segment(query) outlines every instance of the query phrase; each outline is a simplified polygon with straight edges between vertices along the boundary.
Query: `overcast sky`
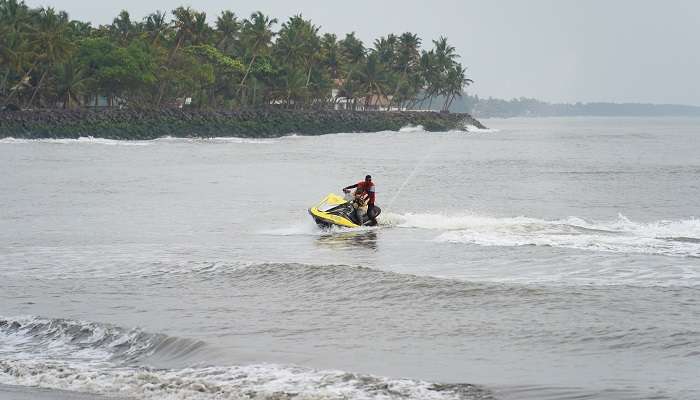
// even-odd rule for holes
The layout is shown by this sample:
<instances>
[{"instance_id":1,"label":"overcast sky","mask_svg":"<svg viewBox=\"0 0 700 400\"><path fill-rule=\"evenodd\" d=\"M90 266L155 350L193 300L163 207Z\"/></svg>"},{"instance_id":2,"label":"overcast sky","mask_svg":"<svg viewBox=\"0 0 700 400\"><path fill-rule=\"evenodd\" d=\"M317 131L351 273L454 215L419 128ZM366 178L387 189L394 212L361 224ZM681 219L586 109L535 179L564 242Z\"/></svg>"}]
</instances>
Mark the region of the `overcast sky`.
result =
<instances>
[{"instance_id":1,"label":"overcast sky","mask_svg":"<svg viewBox=\"0 0 700 400\"><path fill-rule=\"evenodd\" d=\"M700 0L445 0L423 1L371 0L334 1L330 0L202 0L192 1L168 0L123 0L112 2L76 0L26 0L30 6L50 6L67 11L71 18L90 21L95 25L109 23L121 9L127 9L136 20L155 10L171 10L180 5L188 5L207 12L210 25L221 10L230 9L240 16L247 16L253 11L258 10L283 20L299 12L322 27L322 31L343 35L354 30L369 46L379 36L407 31L416 32L423 38L424 46L441 35L447 36L458 51L474 83L467 91L486 97L510 98L523 96L558 102L595 101L674 103L700 105Z\"/></svg>"}]
</instances>

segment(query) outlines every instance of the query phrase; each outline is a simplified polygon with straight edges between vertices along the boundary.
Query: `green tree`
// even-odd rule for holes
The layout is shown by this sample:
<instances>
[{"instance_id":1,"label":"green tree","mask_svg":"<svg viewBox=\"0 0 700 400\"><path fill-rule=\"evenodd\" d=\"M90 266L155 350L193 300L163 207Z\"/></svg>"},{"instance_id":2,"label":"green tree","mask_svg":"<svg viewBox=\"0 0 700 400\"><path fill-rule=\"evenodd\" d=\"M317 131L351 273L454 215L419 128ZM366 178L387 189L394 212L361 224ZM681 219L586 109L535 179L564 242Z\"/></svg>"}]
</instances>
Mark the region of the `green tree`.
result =
<instances>
[{"instance_id":1,"label":"green tree","mask_svg":"<svg viewBox=\"0 0 700 400\"><path fill-rule=\"evenodd\" d=\"M398 39L398 43L396 47L396 61L394 70L399 74L393 93L392 103L399 104L399 105L416 97L421 85L421 81L417 75L420 64L420 49L421 39L415 34L408 32L404 32Z\"/></svg>"},{"instance_id":2,"label":"green tree","mask_svg":"<svg viewBox=\"0 0 700 400\"><path fill-rule=\"evenodd\" d=\"M111 36L119 43L124 44L128 43L131 38L136 35L137 31L136 26L132 23L129 12L125 10L122 10L117 17L113 19L111 26L109 27Z\"/></svg>"},{"instance_id":3,"label":"green tree","mask_svg":"<svg viewBox=\"0 0 700 400\"><path fill-rule=\"evenodd\" d=\"M454 66L448 70L445 81L445 84L441 95L443 95L445 100L441 111L448 111L456 97L462 97L465 87L473 83L473 80L466 77L466 68L463 68L461 64L457 63Z\"/></svg>"},{"instance_id":4,"label":"green tree","mask_svg":"<svg viewBox=\"0 0 700 400\"><path fill-rule=\"evenodd\" d=\"M30 62L35 56L29 42L28 31L30 27L31 15L28 8L24 3L13 0L0 0L0 48L0 71L2 75L0 82L0 96L6 97L4 102L9 102L12 96L17 95L20 89L25 86L22 82L28 82L29 76Z\"/></svg>"},{"instance_id":5,"label":"green tree","mask_svg":"<svg viewBox=\"0 0 700 400\"><path fill-rule=\"evenodd\" d=\"M376 107L379 99L385 97L389 83L388 72L384 66L379 61L379 56L376 52L372 52L366 57L366 61L360 73L360 79L361 85L359 90L365 97L365 109L369 106Z\"/></svg>"},{"instance_id":6,"label":"green tree","mask_svg":"<svg viewBox=\"0 0 700 400\"><path fill-rule=\"evenodd\" d=\"M167 61L163 68L165 73L172 65L173 61L181 47L187 43L196 43L201 36L205 35L203 25L206 25L206 14L194 11L189 7L183 7L182 6L173 10L175 35L175 45L171 51ZM156 105L160 105L164 96L165 88L169 81L164 77L173 75L175 74L163 73L161 75Z\"/></svg>"},{"instance_id":7,"label":"green tree","mask_svg":"<svg viewBox=\"0 0 700 400\"><path fill-rule=\"evenodd\" d=\"M83 100L88 93L91 78L88 74L85 67L75 60L69 60L57 68L56 77L56 94L58 99L62 104L64 109L74 108L81 105Z\"/></svg>"},{"instance_id":8,"label":"green tree","mask_svg":"<svg viewBox=\"0 0 700 400\"><path fill-rule=\"evenodd\" d=\"M352 107L355 108L357 97L362 95L361 90L362 83L359 79L359 70L363 67L366 54L366 50L362 41L357 38L354 32L352 32L339 42L342 70L343 74L340 87L340 93L342 96L352 100Z\"/></svg>"},{"instance_id":9,"label":"green tree","mask_svg":"<svg viewBox=\"0 0 700 400\"><path fill-rule=\"evenodd\" d=\"M218 49L227 55L233 55L236 48L239 44L241 27L241 23L233 12L226 10L228 11L223 11L219 17L217 17L215 34L216 38L216 48Z\"/></svg>"},{"instance_id":10,"label":"green tree","mask_svg":"<svg viewBox=\"0 0 700 400\"><path fill-rule=\"evenodd\" d=\"M271 50L271 42L275 34L271 28L279 21L277 19L266 16L260 12L252 13L251 18L244 20L241 36L243 44L246 49L246 53L245 58L249 60L246 71L240 83L239 95L243 88L256 60L260 55L265 56L269 54Z\"/></svg>"},{"instance_id":11,"label":"green tree","mask_svg":"<svg viewBox=\"0 0 700 400\"><path fill-rule=\"evenodd\" d=\"M288 84L292 82L296 84L300 73L305 76L303 87L306 95L305 103L309 102L308 96L312 90L312 86L318 87L319 82L315 82L313 86L311 80L314 68L320 68L321 57L319 53L321 48L321 39L318 34L320 28L312 24L310 20L306 20L300 15L295 15L283 24L278 34L278 38L273 48L273 53L279 64L284 66L282 69L284 73L290 75L289 79L282 80ZM299 102L299 96L296 96L295 104ZM287 95L287 100L291 97Z\"/></svg>"},{"instance_id":12,"label":"green tree","mask_svg":"<svg viewBox=\"0 0 700 400\"><path fill-rule=\"evenodd\" d=\"M321 62L324 68L326 68L332 79L338 79L339 75L340 62L340 47L335 34L325 33L321 39L320 46L320 50Z\"/></svg>"},{"instance_id":13,"label":"green tree","mask_svg":"<svg viewBox=\"0 0 700 400\"><path fill-rule=\"evenodd\" d=\"M345 98L353 110L363 100L366 107L386 106L411 107L440 98L441 108L446 111L470 83L455 48L443 36L432 42L433 49L421 49L421 39L413 33L389 34L374 41L369 50L353 31L340 39L334 34L320 34L320 27L301 15L294 15L282 24L278 33L273 30L278 20L257 11L242 21L231 11L222 11L210 27L204 13L188 7L178 7L172 11L172 22L164 12L156 11L140 21L133 21L128 11L122 10L110 24L93 28L89 23L69 20L68 15L50 8L30 8L22 0L0 0L0 104L16 103L25 106L80 107L85 99L106 96L109 102L134 107L175 106L177 98L192 97L196 107L241 107L266 104L281 104L291 107L326 107L330 101Z\"/></svg>"},{"instance_id":14,"label":"green tree","mask_svg":"<svg viewBox=\"0 0 700 400\"><path fill-rule=\"evenodd\" d=\"M74 43L70 41L70 29L68 17L65 12L57 12L52 8L41 8L34 18L34 21L31 44L35 48L34 52L36 56L34 63L34 68L41 70L40 77L27 104L31 104L42 87L47 75L51 73L54 66L62 62L70 56L75 47Z\"/></svg>"},{"instance_id":15,"label":"green tree","mask_svg":"<svg viewBox=\"0 0 700 400\"><path fill-rule=\"evenodd\" d=\"M156 11L156 12L149 14L146 18L143 24L143 30L152 45L159 45L163 41L170 31L170 24L166 20L166 13L161 11Z\"/></svg>"}]
</instances>

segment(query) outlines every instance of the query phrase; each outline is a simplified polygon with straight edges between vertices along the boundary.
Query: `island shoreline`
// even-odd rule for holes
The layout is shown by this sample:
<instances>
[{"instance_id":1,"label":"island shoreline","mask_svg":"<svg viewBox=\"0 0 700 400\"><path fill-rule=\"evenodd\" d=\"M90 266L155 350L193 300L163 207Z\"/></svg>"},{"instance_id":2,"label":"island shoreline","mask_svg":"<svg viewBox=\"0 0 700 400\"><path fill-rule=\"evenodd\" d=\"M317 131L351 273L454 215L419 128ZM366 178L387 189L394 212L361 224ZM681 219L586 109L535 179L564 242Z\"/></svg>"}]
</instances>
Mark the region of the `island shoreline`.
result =
<instances>
[{"instance_id":1,"label":"island shoreline","mask_svg":"<svg viewBox=\"0 0 700 400\"><path fill-rule=\"evenodd\" d=\"M99 138L123 140L146 140L169 136L174 137L201 138L221 137L272 138L294 134L311 136L336 133L395 131L410 125L421 126L427 131L465 130L469 125L484 130L484 125L467 113L444 113L429 111L395 111L294 110L266 108L236 111L171 109L152 110L122 109L37 110L0 112L0 138L37 139L69 139L89 136Z\"/></svg>"}]
</instances>

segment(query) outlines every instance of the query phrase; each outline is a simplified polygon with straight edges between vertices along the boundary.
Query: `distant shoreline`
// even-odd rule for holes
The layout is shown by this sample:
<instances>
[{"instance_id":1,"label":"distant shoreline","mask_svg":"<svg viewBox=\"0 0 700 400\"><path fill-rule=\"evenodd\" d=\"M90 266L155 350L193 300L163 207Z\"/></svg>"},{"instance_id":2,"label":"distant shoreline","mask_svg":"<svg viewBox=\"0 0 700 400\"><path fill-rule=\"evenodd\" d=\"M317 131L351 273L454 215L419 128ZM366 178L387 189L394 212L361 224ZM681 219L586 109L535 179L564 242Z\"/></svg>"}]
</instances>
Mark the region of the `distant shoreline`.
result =
<instances>
[{"instance_id":1,"label":"distant shoreline","mask_svg":"<svg viewBox=\"0 0 700 400\"><path fill-rule=\"evenodd\" d=\"M455 99L452 110L460 112L467 112L479 118L542 117L688 117L700 117L700 107L691 105L671 104L631 103L594 102L584 103L550 103L531 98L516 98L509 100L494 98L481 98L477 96L465 95L459 98Z\"/></svg>"},{"instance_id":2,"label":"distant shoreline","mask_svg":"<svg viewBox=\"0 0 700 400\"><path fill-rule=\"evenodd\" d=\"M167 109L157 110L117 109L94 110L55 110L9 111L0 112L0 138L41 139L69 139L89 136L108 139L135 140L154 139L167 136L200 138L223 137L270 138L293 134L304 135L317 135L348 132L373 132L389 130L398 130L408 125L421 125L428 131L463 130L469 125L482 129L486 127L469 114L409 111L402 112L368 111L308 110L262 109L230 111Z\"/></svg>"}]
</instances>

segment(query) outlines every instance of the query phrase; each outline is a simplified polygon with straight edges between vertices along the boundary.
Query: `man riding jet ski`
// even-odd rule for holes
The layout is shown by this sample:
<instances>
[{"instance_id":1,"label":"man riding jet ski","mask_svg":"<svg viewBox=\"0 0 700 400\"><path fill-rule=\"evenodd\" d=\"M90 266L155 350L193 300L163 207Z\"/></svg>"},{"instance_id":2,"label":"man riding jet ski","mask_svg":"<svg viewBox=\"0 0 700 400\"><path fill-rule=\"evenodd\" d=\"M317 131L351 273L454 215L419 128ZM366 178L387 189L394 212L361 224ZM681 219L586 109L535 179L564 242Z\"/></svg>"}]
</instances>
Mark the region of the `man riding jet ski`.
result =
<instances>
[{"instance_id":1,"label":"man riding jet ski","mask_svg":"<svg viewBox=\"0 0 700 400\"><path fill-rule=\"evenodd\" d=\"M375 189L370 175L366 175L365 180L353 185L343 188L346 198L334 194L330 194L317 205L309 209L309 212L312 216L317 224L322 227L329 227L333 225L348 227L371 226L377 225L376 217L381 213L381 209L374 205L375 197ZM355 189L354 194L350 195L351 189Z\"/></svg>"}]
</instances>

